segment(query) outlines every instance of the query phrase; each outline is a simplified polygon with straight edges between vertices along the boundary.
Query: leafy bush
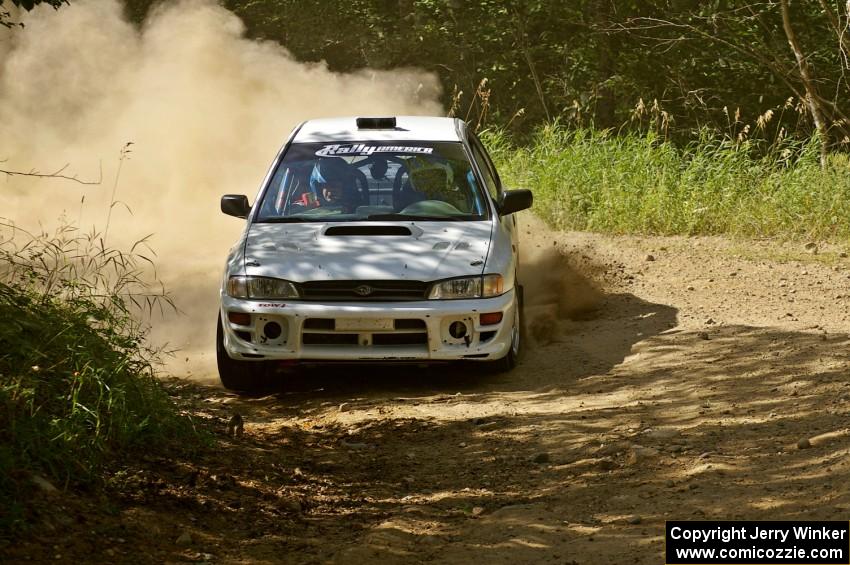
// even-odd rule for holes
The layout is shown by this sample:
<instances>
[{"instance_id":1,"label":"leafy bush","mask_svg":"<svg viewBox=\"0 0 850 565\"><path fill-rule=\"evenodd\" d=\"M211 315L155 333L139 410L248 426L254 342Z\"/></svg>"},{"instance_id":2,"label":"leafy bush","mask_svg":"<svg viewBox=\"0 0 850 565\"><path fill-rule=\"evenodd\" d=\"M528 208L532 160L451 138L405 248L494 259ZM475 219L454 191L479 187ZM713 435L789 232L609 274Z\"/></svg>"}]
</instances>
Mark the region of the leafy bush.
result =
<instances>
[{"instance_id":1,"label":"leafy bush","mask_svg":"<svg viewBox=\"0 0 850 565\"><path fill-rule=\"evenodd\" d=\"M136 448L155 448L175 439L195 437L191 421L179 414L152 371L157 353L144 344L145 327L138 314L171 304L163 289L154 292L139 264L151 260L137 250L145 248L142 241L127 253L107 247L97 234L80 235L67 225L53 234L32 235L7 223L0 223L0 418L0 504L8 514L0 520L0 529L19 523L23 515L20 500L32 473L42 474L61 485L91 482L105 461Z\"/></svg>"},{"instance_id":2,"label":"leafy bush","mask_svg":"<svg viewBox=\"0 0 850 565\"><path fill-rule=\"evenodd\" d=\"M828 167L820 167L818 143L781 140L769 144L714 135L702 131L692 143L680 147L651 133L626 133L619 135L592 129L568 129L557 124L540 128L529 145L515 148L508 137L496 131L484 135L485 142L492 149L506 186L531 188L535 195L535 212L556 228L623 233L667 234L722 234L843 239L850 238L850 171L844 156L835 155Z\"/></svg>"}]
</instances>

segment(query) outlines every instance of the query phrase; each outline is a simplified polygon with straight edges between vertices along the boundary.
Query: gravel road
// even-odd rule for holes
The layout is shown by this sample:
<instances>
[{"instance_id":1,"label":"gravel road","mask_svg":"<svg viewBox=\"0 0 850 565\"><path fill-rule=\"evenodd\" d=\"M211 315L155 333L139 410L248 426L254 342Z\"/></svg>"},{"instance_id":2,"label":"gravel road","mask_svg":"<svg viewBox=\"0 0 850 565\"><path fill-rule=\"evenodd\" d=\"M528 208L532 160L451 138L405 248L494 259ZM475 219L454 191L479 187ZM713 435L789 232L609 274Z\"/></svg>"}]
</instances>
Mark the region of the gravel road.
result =
<instances>
[{"instance_id":1,"label":"gravel road","mask_svg":"<svg viewBox=\"0 0 850 565\"><path fill-rule=\"evenodd\" d=\"M605 236L581 233L551 233L530 216L525 221L522 276L528 300L527 348L523 363L511 373L492 377L466 368L319 368L281 376L282 384L265 395L239 398L202 379L172 381L173 391L185 409L217 430L214 448L195 457L150 456L116 478L110 491L112 512L96 509L79 494L51 495L55 502L32 538L5 549L10 558L78 562L345 563L662 563L665 519L848 519L850 515L850 376L847 369L850 261L838 246L713 238ZM226 423L234 412L245 418L245 434L237 439L226 435Z\"/></svg>"}]
</instances>

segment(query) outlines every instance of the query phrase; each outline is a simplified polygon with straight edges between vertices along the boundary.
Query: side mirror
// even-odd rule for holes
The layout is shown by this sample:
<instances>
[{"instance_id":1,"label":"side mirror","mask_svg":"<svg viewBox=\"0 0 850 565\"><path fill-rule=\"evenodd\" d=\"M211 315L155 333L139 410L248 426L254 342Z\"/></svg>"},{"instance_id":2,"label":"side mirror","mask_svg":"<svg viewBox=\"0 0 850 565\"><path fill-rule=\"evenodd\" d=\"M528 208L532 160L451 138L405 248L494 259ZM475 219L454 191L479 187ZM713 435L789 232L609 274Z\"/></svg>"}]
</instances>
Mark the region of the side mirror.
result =
<instances>
[{"instance_id":1,"label":"side mirror","mask_svg":"<svg viewBox=\"0 0 850 565\"><path fill-rule=\"evenodd\" d=\"M247 218L250 208L247 196L243 195L237 195L230 194L222 196L220 205L221 210L224 214L241 218Z\"/></svg>"},{"instance_id":2,"label":"side mirror","mask_svg":"<svg viewBox=\"0 0 850 565\"><path fill-rule=\"evenodd\" d=\"M520 189L518 190L511 190L503 192L498 206L500 215L508 215L531 207L533 202L533 195L531 191L527 189Z\"/></svg>"}]
</instances>

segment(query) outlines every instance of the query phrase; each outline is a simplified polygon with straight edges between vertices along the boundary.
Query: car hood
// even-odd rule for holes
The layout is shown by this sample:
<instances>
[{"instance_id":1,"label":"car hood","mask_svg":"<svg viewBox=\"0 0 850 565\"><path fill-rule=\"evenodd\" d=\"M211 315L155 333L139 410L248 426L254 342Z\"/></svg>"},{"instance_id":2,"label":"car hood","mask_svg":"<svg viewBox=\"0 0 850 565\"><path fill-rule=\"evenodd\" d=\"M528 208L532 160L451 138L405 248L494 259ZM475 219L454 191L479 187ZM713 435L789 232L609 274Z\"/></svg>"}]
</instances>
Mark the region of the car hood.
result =
<instances>
[{"instance_id":1,"label":"car hood","mask_svg":"<svg viewBox=\"0 0 850 565\"><path fill-rule=\"evenodd\" d=\"M430 222L385 222L282 224L253 223L246 235L244 254L245 271L247 275L275 277L298 282L321 280L381 280L394 279L428 281L483 273L491 239L492 225L491 221L462 221Z\"/></svg>"}]
</instances>

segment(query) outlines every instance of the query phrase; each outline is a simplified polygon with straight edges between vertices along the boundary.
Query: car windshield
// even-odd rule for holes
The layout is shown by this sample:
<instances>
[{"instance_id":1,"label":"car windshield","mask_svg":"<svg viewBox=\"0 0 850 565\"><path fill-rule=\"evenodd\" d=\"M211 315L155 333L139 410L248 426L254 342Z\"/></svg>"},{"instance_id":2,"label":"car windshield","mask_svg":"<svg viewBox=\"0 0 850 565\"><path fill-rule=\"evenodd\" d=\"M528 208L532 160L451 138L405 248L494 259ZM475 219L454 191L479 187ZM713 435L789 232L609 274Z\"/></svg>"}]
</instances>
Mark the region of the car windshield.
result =
<instances>
[{"instance_id":1,"label":"car windshield","mask_svg":"<svg viewBox=\"0 0 850 565\"><path fill-rule=\"evenodd\" d=\"M458 221L487 219L489 210L461 143L447 142L363 142L342 143L306 143L292 144L281 161L264 193L255 222L267 223L280 222L420 220Z\"/></svg>"}]
</instances>

